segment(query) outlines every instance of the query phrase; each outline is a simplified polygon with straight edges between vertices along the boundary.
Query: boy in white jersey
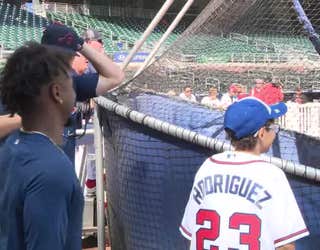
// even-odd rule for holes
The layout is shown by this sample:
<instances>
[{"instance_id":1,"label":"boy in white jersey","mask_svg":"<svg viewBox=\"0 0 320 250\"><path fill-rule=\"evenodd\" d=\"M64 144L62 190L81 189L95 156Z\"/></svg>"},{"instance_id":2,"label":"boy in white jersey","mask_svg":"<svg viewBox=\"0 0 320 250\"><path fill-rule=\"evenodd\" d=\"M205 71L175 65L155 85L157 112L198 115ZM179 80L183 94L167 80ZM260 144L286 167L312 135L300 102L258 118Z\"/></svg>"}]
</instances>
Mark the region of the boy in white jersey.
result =
<instances>
[{"instance_id":1,"label":"boy in white jersey","mask_svg":"<svg viewBox=\"0 0 320 250\"><path fill-rule=\"evenodd\" d=\"M205 161L196 174L189 199L180 228L182 235L191 241L190 250L275 250L295 250L294 241L309 234L302 217L292 191L284 173L281 169L261 159L260 154L268 151L280 127L273 121L286 113L288 107L283 103L269 106L255 97L248 97L236 102L227 109L224 120L224 128L235 150L214 155Z\"/></svg>"}]
</instances>

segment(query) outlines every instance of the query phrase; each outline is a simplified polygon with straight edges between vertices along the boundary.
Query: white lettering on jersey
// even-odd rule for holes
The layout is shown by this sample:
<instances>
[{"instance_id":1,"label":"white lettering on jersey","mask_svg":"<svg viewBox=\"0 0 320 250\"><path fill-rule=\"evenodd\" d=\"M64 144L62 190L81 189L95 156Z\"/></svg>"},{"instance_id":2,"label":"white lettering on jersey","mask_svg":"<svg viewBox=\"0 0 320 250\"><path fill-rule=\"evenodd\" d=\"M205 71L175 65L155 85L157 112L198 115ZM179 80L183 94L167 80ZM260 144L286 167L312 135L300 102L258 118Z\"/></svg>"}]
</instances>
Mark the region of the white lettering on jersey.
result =
<instances>
[{"instance_id":1,"label":"white lettering on jersey","mask_svg":"<svg viewBox=\"0 0 320 250\"><path fill-rule=\"evenodd\" d=\"M211 176L207 176L197 182L193 189L193 199L199 206L203 200L205 196L217 193L224 193L228 194L237 195L241 197L246 199L257 206L259 209L263 209L263 204L272 198L271 194L261 185L247 178L235 175L225 175L218 174Z\"/></svg>"}]
</instances>

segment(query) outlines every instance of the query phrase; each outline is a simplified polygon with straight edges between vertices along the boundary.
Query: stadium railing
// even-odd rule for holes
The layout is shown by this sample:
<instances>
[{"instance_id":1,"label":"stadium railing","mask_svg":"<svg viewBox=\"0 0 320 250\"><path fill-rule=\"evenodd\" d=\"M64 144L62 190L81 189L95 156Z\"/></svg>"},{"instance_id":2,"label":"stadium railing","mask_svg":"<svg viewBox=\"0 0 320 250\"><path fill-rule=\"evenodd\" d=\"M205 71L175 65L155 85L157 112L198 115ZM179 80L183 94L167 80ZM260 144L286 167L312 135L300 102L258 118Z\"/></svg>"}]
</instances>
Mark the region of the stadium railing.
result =
<instances>
[{"instance_id":1,"label":"stadium railing","mask_svg":"<svg viewBox=\"0 0 320 250\"><path fill-rule=\"evenodd\" d=\"M283 128L305 134L311 136L315 137L320 138L320 103L316 102L309 103L303 104L299 104L291 102L287 102L288 110L287 114L279 119L280 124Z\"/></svg>"},{"instance_id":2,"label":"stadium railing","mask_svg":"<svg viewBox=\"0 0 320 250\"><path fill-rule=\"evenodd\" d=\"M133 8L128 7L124 8L118 7L114 7L110 8L110 6L98 5L90 5L90 9L87 4L72 4L53 2L49 3L43 4L42 10L43 9L55 12L63 12L67 14L71 14L78 13L87 15L102 16L104 17L109 16L133 17L148 18L153 18L157 11L151 9Z\"/></svg>"}]
</instances>

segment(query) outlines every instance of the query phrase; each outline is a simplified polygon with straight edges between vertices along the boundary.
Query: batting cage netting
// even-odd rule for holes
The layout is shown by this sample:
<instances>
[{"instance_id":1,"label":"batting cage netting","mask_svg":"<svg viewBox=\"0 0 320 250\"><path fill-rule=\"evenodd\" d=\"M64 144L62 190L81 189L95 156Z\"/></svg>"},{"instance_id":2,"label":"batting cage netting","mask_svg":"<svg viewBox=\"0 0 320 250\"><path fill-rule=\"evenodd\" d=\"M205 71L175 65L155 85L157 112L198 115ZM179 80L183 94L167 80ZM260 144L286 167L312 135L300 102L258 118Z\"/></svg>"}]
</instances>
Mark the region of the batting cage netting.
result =
<instances>
[{"instance_id":1,"label":"batting cage netting","mask_svg":"<svg viewBox=\"0 0 320 250\"><path fill-rule=\"evenodd\" d=\"M232 83L239 83L249 92L256 78L282 83L284 91L293 91L298 86L307 92L320 90L320 78L319 41L317 33L320 23L320 2L316 0L293 1L285 0L212 0L190 26L172 46L155 60L149 67L127 84L110 95L109 99L99 98L99 117L103 132L107 186L108 210L112 250L188 249L188 246L178 230L196 171L206 158L229 147L222 127L224 111L219 109L211 109L197 103L186 102L174 94L182 92L187 85L192 89L198 99L207 93L209 87L215 86L222 93L226 92ZM319 242L320 236L320 191L319 187L320 175L319 169L320 155L319 133L309 136L305 134L282 129L266 157L283 169L287 174L312 237ZM310 124L319 116L319 108L311 115Z\"/></svg>"}]
</instances>

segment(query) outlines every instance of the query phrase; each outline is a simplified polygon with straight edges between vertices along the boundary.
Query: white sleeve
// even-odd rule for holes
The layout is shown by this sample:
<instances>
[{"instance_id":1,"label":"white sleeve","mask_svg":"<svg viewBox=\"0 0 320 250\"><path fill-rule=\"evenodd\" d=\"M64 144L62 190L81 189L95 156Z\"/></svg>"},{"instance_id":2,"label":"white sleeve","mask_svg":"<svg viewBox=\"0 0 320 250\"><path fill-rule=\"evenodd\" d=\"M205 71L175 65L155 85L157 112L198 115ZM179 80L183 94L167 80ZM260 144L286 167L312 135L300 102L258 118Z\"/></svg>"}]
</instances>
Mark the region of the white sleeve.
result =
<instances>
[{"instance_id":1,"label":"white sleeve","mask_svg":"<svg viewBox=\"0 0 320 250\"><path fill-rule=\"evenodd\" d=\"M179 228L180 231L183 236L187 239L191 241L193 232L195 230L196 222L196 214L199 210L199 206L197 202L195 201L194 196L195 195L201 195L197 190L199 189L195 189L195 182L196 184L198 179L197 177L201 168L201 166L195 177L193 185L190 193L188 202L185 208L185 210L181 224Z\"/></svg>"},{"instance_id":2,"label":"white sleeve","mask_svg":"<svg viewBox=\"0 0 320 250\"><path fill-rule=\"evenodd\" d=\"M192 193L192 191L189 198L189 200L185 209L184 215L180 226L179 229L182 235L187 239L191 241L192 237L192 228L194 227L192 224L195 217L195 214L192 203L193 202Z\"/></svg>"},{"instance_id":3,"label":"white sleeve","mask_svg":"<svg viewBox=\"0 0 320 250\"><path fill-rule=\"evenodd\" d=\"M309 235L309 233L302 216L288 181L283 171L279 169L279 178L276 183L278 184L274 187L274 191L277 195L274 201L270 215L273 222L272 229L273 232L274 246L277 247L293 242L305 236Z\"/></svg>"}]
</instances>

